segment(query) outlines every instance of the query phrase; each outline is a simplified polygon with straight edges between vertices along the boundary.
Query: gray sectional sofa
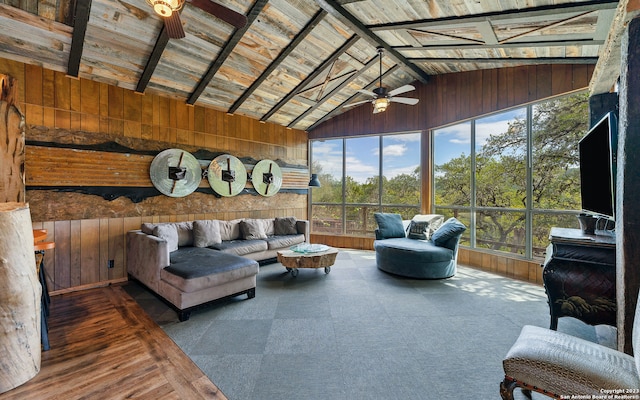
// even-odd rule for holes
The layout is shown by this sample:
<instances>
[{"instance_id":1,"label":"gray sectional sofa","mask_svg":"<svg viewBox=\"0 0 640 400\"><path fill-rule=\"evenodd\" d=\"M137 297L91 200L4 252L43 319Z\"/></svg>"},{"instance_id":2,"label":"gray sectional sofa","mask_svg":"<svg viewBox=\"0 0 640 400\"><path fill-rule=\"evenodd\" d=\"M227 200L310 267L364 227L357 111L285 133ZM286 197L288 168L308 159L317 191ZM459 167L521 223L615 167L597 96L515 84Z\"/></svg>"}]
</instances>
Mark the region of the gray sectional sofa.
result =
<instances>
[{"instance_id":1,"label":"gray sectional sofa","mask_svg":"<svg viewBox=\"0 0 640 400\"><path fill-rule=\"evenodd\" d=\"M193 308L202 304L225 297L247 294L249 299L255 296L256 278L259 268L259 262L275 261L278 251L309 240L309 221L287 217L270 219L238 219L229 221L215 220L200 220L174 223L142 224L141 229L127 232L127 270L130 278L137 280L169 303L177 310L180 322L187 320Z\"/></svg>"}]
</instances>

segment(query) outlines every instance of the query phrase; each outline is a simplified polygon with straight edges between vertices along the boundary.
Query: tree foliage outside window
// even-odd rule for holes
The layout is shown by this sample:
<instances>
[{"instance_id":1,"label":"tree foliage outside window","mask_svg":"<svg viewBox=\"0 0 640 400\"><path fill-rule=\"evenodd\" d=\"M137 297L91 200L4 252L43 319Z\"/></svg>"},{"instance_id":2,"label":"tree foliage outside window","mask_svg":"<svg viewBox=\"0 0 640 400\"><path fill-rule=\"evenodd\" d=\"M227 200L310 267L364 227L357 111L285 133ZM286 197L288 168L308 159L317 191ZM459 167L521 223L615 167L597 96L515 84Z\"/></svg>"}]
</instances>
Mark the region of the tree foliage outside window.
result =
<instances>
[{"instance_id":1,"label":"tree foliage outside window","mask_svg":"<svg viewBox=\"0 0 640 400\"><path fill-rule=\"evenodd\" d=\"M318 175L322 187L310 189L312 224L312 232L364 236L372 236L377 226L374 219L374 212L396 212L401 214L403 218L409 219L419 212L421 187L420 168L420 133L409 133L382 136L372 136L311 142L311 172Z\"/></svg>"},{"instance_id":2,"label":"tree foliage outside window","mask_svg":"<svg viewBox=\"0 0 640 400\"><path fill-rule=\"evenodd\" d=\"M525 255L542 256L548 241L549 230L552 226L577 227L577 220L574 216L580 208L578 156L578 141L588 130L588 94L580 93L546 101L538 104L461 124L434 131L434 203L439 213L452 214L454 210L465 210L475 217L471 226L475 240L471 240L471 230L467 237L472 247L476 247ZM447 138L448 132L458 132L455 143ZM476 145L472 148L459 146L465 140ZM452 154L447 158L438 160L438 152Z\"/></svg>"}]
</instances>

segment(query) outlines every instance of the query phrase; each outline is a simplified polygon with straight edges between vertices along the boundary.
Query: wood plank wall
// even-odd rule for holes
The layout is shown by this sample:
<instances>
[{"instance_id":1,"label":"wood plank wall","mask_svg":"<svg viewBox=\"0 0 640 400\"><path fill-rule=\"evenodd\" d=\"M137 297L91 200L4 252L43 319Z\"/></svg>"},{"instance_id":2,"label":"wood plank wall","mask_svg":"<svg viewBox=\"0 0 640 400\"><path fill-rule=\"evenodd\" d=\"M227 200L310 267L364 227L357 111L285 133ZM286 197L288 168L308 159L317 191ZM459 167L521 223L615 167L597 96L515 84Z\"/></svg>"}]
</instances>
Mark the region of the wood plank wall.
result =
<instances>
[{"instance_id":1,"label":"wood plank wall","mask_svg":"<svg viewBox=\"0 0 640 400\"><path fill-rule=\"evenodd\" d=\"M370 104L362 105L330 119L309 131L309 139L324 139L339 137L412 131L423 131L421 162L423 176L430 177L431 164L428 133L431 129L512 107L518 106L566 93L587 89L594 67L590 65L539 65L497 69L482 70L434 76L425 85L415 81L416 91L409 93L410 97L417 97L421 100L415 107L394 103L383 113L373 115ZM542 284L540 261L529 261L512 257L461 248L459 259L460 263L515 278ZM348 236L340 237L316 234L311 237L315 242L340 247L373 249L373 239ZM423 213L429 213L431 208L429 185L423 186Z\"/></svg>"},{"instance_id":2,"label":"wood plank wall","mask_svg":"<svg viewBox=\"0 0 640 400\"><path fill-rule=\"evenodd\" d=\"M317 139L348 136L428 130L452 123L574 91L586 89L594 69L594 65L539 65L497 69L481 70L433 76L425 85L415 81L416 91L410 93L406 96L419 98L420 102L414 106L392 103L386 112L373 115L371 104L363 104L326 121L309 131L309 139Z\"/></svg>"},{"instance_id":3,"label":"wood plank wall","mask_svg":"<svg viewBox=\"0 0 640 400\"><path fill-rule=\"evenodd\" d=\"M70 179L85 186L105 186L103 175L92 173L92 169L108 167L109 151L98 151L93 157L85 155L81 145L90 137L95 141L122 143L136 151L164 148L184 148L226 153L239 157L280 160L287 164L306 168L308 161L306 132L198 106L187 106L184 102L151 94L140 95L128 90L89 80L69 78L62 73L0 58L0 72L16 78L18 89L18 106L25 116L27 141L25 169L27 185L26 199L32 211L33 228L48 229L47 241L55 241L56 249L45 254L45 265L50 289L54 294L126 280L125 232L139 228L142 222L163 222L205 219L263 218L288 215L307 220L307 197L304 191L281 193L269 198L250 194L226 198L198 192L178 199L160 195L135 204L125 196L111 199L83 192L58 190ZM46 180L36 171L52 161L62 147L68 160L58 162L59 168L48 168ZM81 162L91 162L84 173L76 168ZM109 260L114 260L114 268L107 268ZM51 141L51 145L42 144L44 139ZM40 189L30 191L29 184ZM46 190L47 184L57 190ZM147 164L153 158L147 155Z\"/></svg>"}]
</instances>

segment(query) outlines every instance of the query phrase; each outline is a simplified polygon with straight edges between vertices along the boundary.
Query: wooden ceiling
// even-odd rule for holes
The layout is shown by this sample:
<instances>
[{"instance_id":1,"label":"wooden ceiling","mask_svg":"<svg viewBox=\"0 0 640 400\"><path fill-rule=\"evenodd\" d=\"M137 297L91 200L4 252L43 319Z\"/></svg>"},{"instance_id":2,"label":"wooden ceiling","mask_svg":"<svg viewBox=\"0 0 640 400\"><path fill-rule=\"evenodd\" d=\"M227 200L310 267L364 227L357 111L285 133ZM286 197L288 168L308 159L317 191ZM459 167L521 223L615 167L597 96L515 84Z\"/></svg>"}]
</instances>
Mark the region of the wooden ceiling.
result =
<instances>
[{"instance_id":1,"label":"wooden ceiling","mask_svg":"<svg viewBox=\"0 0 640 400\"><path fill-rule=\"evenodd\" d=\"M220 4L247 16L248 24L238 29L186 2L180 16L187 37L169 40L162 20L144 0L0 0L0 57L38 65L73 76L99 81L144 93L156 93L231 113L236 113L298 129L309 130L330 117L346 110L344 105L367 99L358 89L374 89L378 84L379 68L376 47L385 49L382 60L383 86L392 89L414 81L426 82L431 75L473 70L535 64L596 63L615 19L618 1L509 0L496 1L450 0L214 0Z\"/></svg>"}]
</instances>

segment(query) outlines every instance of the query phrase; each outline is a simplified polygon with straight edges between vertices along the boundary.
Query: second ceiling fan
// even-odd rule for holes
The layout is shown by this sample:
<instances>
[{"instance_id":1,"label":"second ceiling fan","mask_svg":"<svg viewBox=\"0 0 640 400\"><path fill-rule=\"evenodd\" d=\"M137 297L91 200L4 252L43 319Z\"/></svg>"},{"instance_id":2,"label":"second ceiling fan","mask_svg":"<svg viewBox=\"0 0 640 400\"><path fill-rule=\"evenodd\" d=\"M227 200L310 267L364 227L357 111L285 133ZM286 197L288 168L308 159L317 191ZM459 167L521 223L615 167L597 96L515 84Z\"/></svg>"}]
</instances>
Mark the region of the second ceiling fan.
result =
<instances>
[{"instance_id":1,"label":"second ceiling fan","mask_svg":"<svg viewBox=\"0 0 640 400\"><path fill-rule=\"evenodd\" d=\"M163 18L169 38L179 39L185 37L184 31L180 17L179 10L183 7L185 0L147 0L147 3L152 6L158 15ZM247 22L247 17L227 7L210 0L186 0L190 4L228 23L238 29L244 27Z\"/></svg>"},{"instance_id":2,"label":"second ceiling fan","mask_svg":"<svg viewBox=\"0 0 640 400\"><path fill-rule=\"evenodd\" d=\"M397 95L415 90L414 86L408 84L387 92L387 88L382 86L382 64L383 48L379 46L377 49L379 57L379 86L372 91L364 89L360 89L359 92L370 96L373 98L357 102L346 105L345 107L350 107L370 102L373 104L373 113L375 114L385 111L391 102L413 105L418 103L420 99L403 97L396 97Z\"/></svg>"}]
</instances>

